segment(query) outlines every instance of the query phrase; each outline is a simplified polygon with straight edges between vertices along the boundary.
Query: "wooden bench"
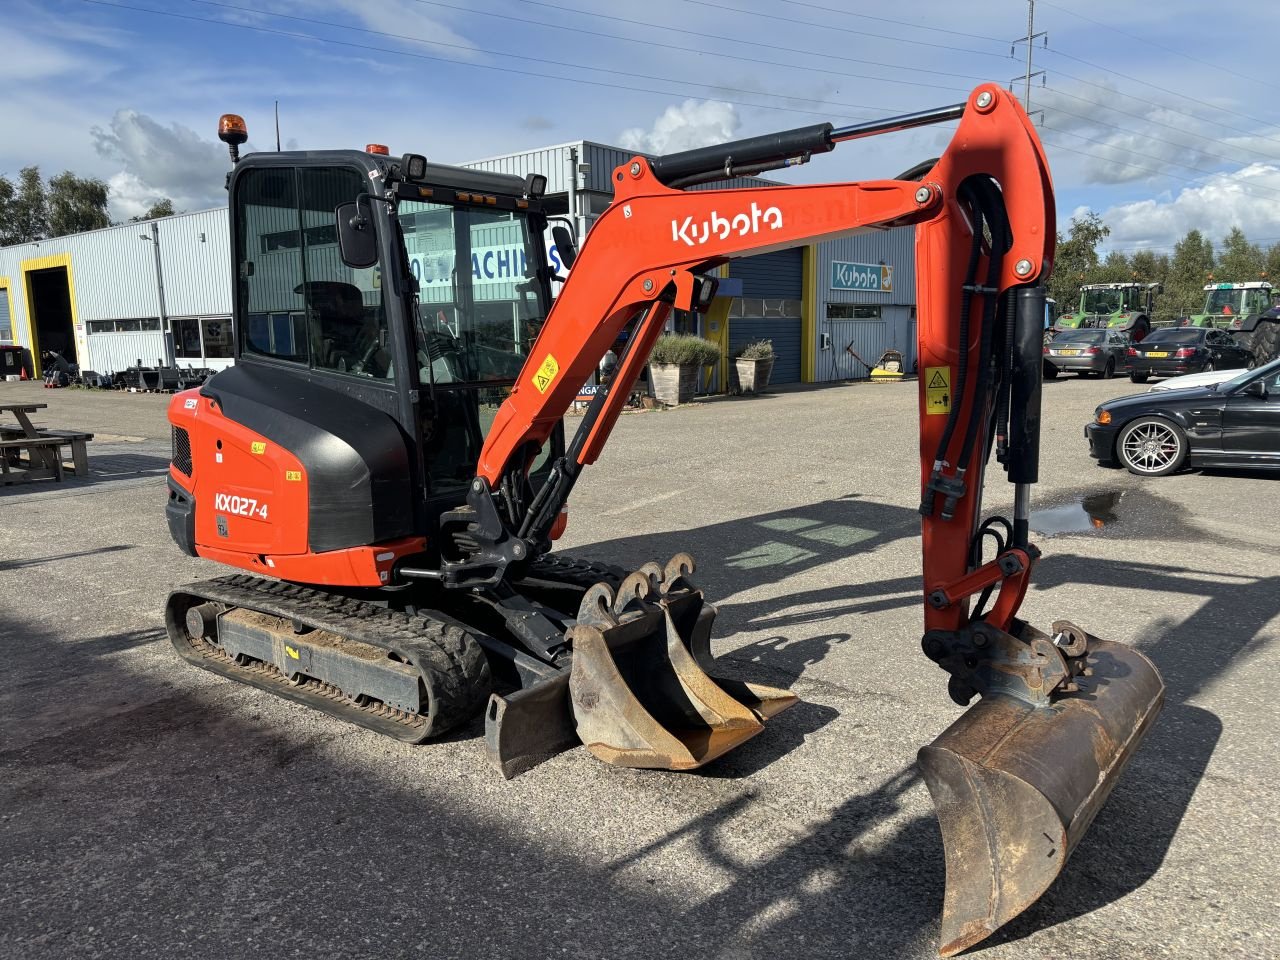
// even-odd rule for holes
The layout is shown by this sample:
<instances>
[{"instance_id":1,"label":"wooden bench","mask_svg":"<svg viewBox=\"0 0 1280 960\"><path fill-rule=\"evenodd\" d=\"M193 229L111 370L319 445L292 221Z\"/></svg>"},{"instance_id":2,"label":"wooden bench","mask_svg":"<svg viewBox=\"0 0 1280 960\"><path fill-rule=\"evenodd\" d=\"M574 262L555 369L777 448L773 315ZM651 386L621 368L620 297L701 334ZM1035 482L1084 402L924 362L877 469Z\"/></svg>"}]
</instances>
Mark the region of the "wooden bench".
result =
<instances>
[{"instance_id":1,"label":"wooden bench","mask_svg":"<svg viewBox=\"0 0 1280 960\"><path fill-rule=\"evenodd\" d=\"M94 440L94 434L89 432L40 428L38 431L40 439L56 441L59 446L69 446L71 455L69 470L76 476L83 477L88 475L87 442ZM21 441L26 439L23 431L14 424L0 424L0 441ZM57 450L58 456L61 460L61 451Z\"/></svg>"},{"instance_id":2,"label":"wooden bench","mask_svg":"<svg viewBox=\"0 0 1280 960\"><path fill-rule=\"evenodd\" d=\"M0 482L7 483L21 482L42 479L53 479L61 483L63 477L63 467L58 447L64 442L56 438L47 437L31 438L24 437L20 439L0 439ZM24 449L30 451L30 466L24 469L10 462L8 450L20 451ZM47 451L49 455L43 455Z\"/></svg>"}]
</instances>

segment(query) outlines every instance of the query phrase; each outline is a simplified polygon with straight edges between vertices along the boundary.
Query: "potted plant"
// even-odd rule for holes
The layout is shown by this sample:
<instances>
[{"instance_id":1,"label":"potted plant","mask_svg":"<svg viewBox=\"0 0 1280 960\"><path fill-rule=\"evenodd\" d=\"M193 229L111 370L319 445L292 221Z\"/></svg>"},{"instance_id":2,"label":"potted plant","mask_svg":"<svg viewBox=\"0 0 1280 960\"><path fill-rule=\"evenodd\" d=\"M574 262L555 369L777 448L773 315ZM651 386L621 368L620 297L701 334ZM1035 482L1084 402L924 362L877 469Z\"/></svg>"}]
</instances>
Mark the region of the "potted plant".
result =
<instances>
[{"instance_id":1,"label":"potted plant","mask_svg":"<svg viewBox=\"0 0 1280 960\"><path fill-rule=\"evenodd\" d=\"M761 393L767 388L774 362L774 352L771 340L759 340L749 344L734 357L735 393Z\"/></svg>"},{"instance_id":2,"label":"potted plant","mask_svg":"<svg viewBox=\"0 0 1280 960\"><path fill-rule=\"evenodd\" d=\"M694 335L664 334L656 342L649 358L649 375L654 397L665 406L674 406L692 400L696 392L699 371L705 366L719 362L721 350L717 344Z\"/></svg>"}]
</instances>

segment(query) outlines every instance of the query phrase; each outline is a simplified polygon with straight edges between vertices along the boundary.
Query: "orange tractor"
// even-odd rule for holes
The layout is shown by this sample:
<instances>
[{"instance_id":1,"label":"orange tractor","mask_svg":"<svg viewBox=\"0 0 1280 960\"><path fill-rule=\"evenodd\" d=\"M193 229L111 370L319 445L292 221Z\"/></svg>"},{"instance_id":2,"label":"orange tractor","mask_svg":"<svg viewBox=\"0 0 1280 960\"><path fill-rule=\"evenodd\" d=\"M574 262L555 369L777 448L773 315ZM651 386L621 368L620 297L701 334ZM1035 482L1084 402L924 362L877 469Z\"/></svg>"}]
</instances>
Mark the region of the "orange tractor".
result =
<instances>
[{"instance_id":1,"label":"orange tractor","mask_svg":"<svg viewBox=\"0 0 1280 960\"><path fill-rule=\"evenodd\" d=\"M178 653L194 664L405 741L425 741L483 711L486 748L499 771L511 777L580 742L606 763L648 768L693 769L738 746L796 699L785 690L718 678L709 645L714 612L692 580L693 559L683 554L630 573L553 553L576 479L599 455L670 312L700 309L715 295L712 269L731 259L867 230L914 224L917 253L924 653L947 673L950 697L969 708L919 758L942 823L947 869L941 953L951 955L983 939L1047 890L1160 709L1164 684L1144 656L1062 621L1043 632L1016 617L1039 552L1028 540L1029 486L1037 480L1044 277L1052 264L1055 234L1052 184L1038 137L1012 96L984 85L958 106L843 128L823 124L657 158L636 157L613 171L614 198L579 253L565 230L553 231L562 258L577 261L552 304L542 196L546 181L430 164L422 155L341 151L238 154L244 123L228 115L221 131L237 163L228 181L235 293L236 365L173 399L168 525L180 548L244 572L178 588L167 601L167 628ZM958 118L958 131L944 156L897 180L691 191L691 185L788 166L859 138ZM623 336L616 372L566 439L563 416L602 357ZM993 453L1016 488L1012 518L981 516L984 468Z\"/></svg>"}]
</instances>

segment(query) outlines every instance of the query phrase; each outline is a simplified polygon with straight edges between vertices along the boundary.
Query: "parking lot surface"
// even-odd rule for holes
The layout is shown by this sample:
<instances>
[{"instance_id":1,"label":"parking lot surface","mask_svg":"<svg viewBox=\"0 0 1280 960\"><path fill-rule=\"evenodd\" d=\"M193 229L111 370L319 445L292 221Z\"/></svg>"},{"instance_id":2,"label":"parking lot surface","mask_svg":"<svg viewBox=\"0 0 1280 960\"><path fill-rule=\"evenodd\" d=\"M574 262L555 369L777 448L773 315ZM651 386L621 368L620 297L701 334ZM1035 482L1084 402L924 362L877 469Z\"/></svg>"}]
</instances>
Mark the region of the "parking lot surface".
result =
<instances>
[{"instance_id":1,"label":"parking lot surface","mask_svg":"<svg viewBox=\"0 0 1280 960\"><path fill-rule=\"evenodd\" d=\"M95 431L89 479L0 490L0 624L6 679L0 699L0 955L15 957L493 957L932 958L944 881L941 839L914 755L958 715L941 672L922 656L915 384L843 385L624 416L602 458L576 488L563 549L632 567L686 549L700 561L696 579L720 609L714 649L738 675L792 688L803 700L746 745L699 772L682 774L612 769L577 748L508 783L485 765L479 720L431 745L406 746L194 669L178 659L163 636L161 613L168 590L221 569L180 555L163 518L167 397L0 385L0 396L49 402L42 423ZM1098 402L1140 388L1123 381L1062 379L1046 384L1042 467L1033 528L1044 554L1021 614L1037 627L1068 617L1103 638L1139 645L1161 668L1169 690L1165 712L1057 882L1037 904L972 953L992 958L1278 957L1280 784L1275 765L1280 711L1269 681L1280 666L1280 485L1263 475L1189 473L1148 481L1091 462L1081 431ZM987 483L988 510L1008 513L1013 492L996 468Z\"/></svg>"}]
</instances>

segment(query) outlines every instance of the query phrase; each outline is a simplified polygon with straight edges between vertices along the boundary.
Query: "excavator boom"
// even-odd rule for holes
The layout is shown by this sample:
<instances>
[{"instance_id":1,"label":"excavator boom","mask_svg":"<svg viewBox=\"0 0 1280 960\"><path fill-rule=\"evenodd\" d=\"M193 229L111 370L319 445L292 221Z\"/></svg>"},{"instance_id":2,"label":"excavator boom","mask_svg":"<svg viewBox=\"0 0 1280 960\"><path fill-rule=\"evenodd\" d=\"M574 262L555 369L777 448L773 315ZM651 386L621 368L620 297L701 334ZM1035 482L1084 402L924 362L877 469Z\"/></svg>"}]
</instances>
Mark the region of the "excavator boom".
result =
<instances>
[{"instance_id":1,"label":"excavator boom","mask_svg":"<svg viewBox=\"0 0 1280 960\"><path fill-rule=\"evenodd\" d=\"M984 85L963 105L841 130L823 125L653 160L637 157L613 171L615 200L596 223L520 377L489 431L477 468L486 490L523 467L517 453L544 441L604 352L630 323L633 330L610 389L600 390L521 530L536 540L562 506L580 469L596 460L671 309L693 310L711 294L707 272L729 259L877 229L915 224L917 289L925 654L949 672L948 693L961 705L977 702L919 756L942 823L947 867L941 952L948 956L977 943L1036 900L1051 884L1162 707L1164 683L1149 660L1126 646L1097 639L1064 620L1044 635L1016 618L1039 552L1028 538L1030 487L1038 478L1041 348L1044 295L1042 280L1052 267L1056 234L1052 184L1043 150L1032 124L1010 94ZM847 140L959 117L950 148L915 179L687 192L678 187L743 170L768 170ZM598 722L600 690L626 690L638 681L617 673L606 636L578 649L572 686L576 716L592 716L590 747L607 760L645 754L646 742L626 720L635 704L615 706L613 727ZM986 463L994 453L1016 488L1013 518L981 518L981 494ZM996 555L983 563L983 546L991 539Z\"/></svg>"}]
</instances>

